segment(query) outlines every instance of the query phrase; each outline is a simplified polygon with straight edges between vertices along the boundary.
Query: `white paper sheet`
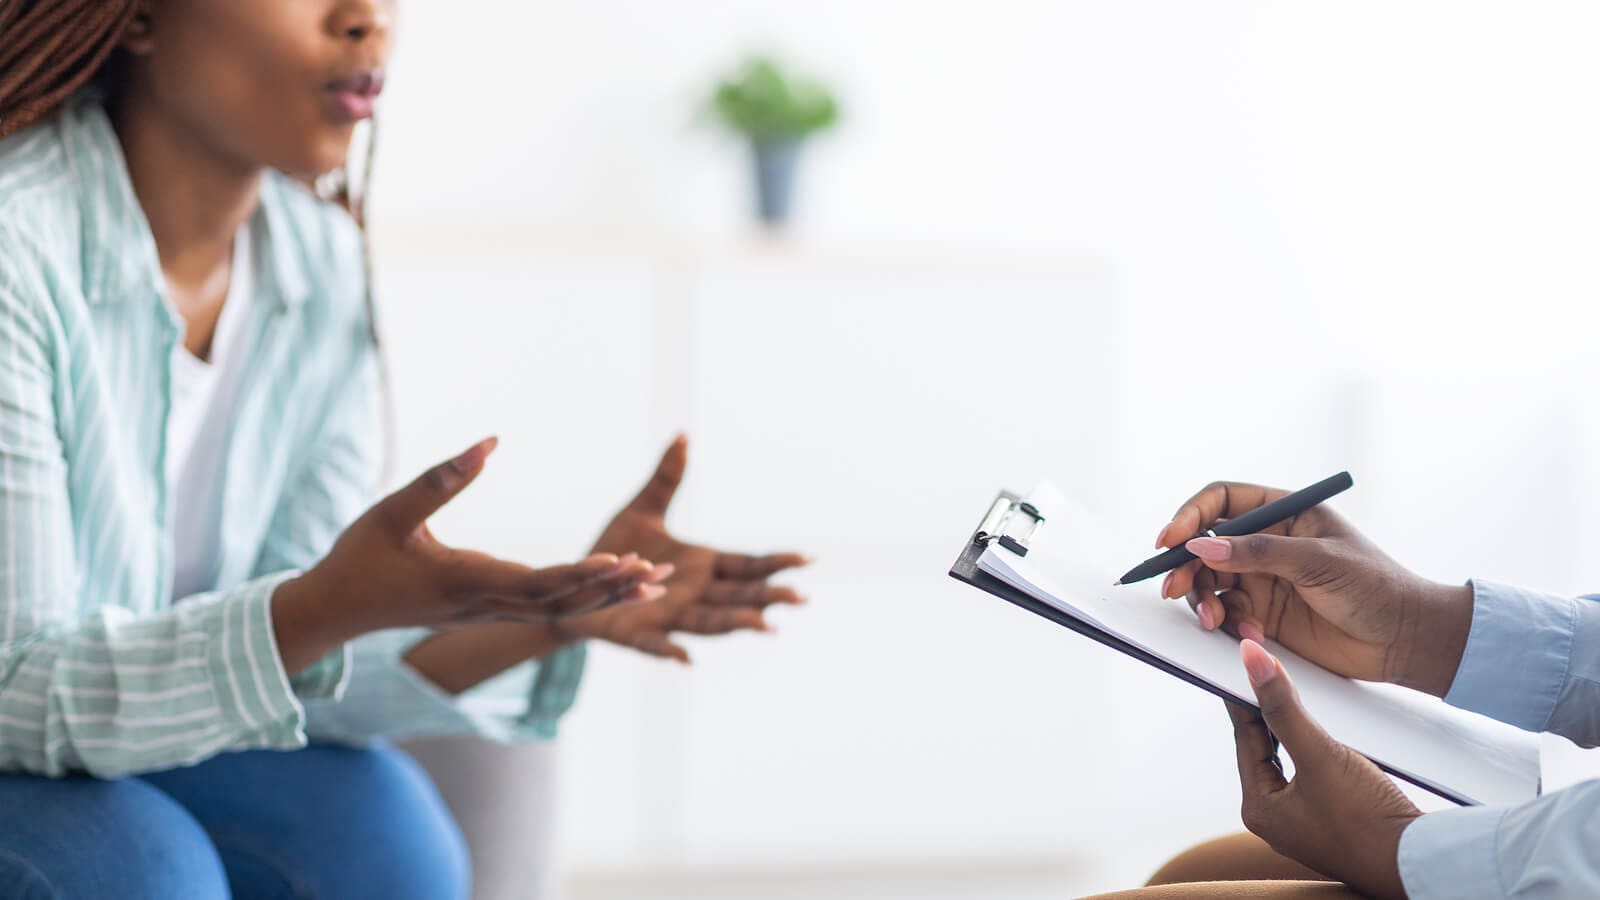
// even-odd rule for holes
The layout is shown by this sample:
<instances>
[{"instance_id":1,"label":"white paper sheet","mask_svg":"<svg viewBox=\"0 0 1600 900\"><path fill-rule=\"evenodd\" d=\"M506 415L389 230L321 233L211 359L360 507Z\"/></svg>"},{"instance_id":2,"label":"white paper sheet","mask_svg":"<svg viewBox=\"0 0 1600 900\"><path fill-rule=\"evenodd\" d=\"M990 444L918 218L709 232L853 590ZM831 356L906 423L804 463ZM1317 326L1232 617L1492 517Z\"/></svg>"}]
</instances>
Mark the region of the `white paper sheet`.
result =
<instances>
[{"instance_id":1,"label":"white paper sheet","mask_svg":"<svg viewBox=\"0 0 1600 900\"><path fill-rule=\"evenodd\" d=\"M1489 805L1513 804L1536 797L1540 780L1538 736L1473 713L1451 707L1436 698L1396 686L1354 681L1327 671L1271 641L1268 648L1283 662L1310 713L1337 739L1420 785ZM1053 485L1043 484L1028 497L1046 518L1031 540L1029 553L1024 558L993 544L980 556L979 568L1029 595L1168 661L1227 693L1254 704L1254 697L1240 661L1237 641L1224 633L1203 631L1185 601L1160 598L1159 579L1131 586L1111 587L1123 567L1134 562L1126 548L1105 547L1104 531L1082 507L1064 497Z\"/></svg>"}]
</instances>

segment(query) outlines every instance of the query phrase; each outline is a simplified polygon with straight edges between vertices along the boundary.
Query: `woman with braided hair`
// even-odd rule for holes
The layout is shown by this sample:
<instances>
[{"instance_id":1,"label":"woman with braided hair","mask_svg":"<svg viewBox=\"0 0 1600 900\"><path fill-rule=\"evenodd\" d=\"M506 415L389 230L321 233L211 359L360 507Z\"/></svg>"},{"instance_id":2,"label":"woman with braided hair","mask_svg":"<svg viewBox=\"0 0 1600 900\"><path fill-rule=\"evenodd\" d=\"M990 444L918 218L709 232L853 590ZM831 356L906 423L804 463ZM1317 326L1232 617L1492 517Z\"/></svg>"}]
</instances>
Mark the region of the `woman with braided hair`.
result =
<instances>
[{"instance_id":1,"label":"woman with braided hair","mask_svg":"<svg viewBox=\"0 0 1600 900\"><path fill-rule=\"evenodd\" d=\"M718 634L764 628L764 609L800 598L767 580L804 559L727 553L677 540L663 521L686 464L684 440L674 441L654 475L578 563L535 568L440 543L425 522L476 477L496 443L488 438L368 508L376 479L379 364L351 178L333 177L345 209L305 188L343 170L355 128L372 115L391 45L394 0L0 0L0 897L370 897L447 899L468 894L461 835L425 775L385 738L471 732L506 741L548 737L573 700L589 638L688 662L674 633Z\"/></svg>"}]
</instances>

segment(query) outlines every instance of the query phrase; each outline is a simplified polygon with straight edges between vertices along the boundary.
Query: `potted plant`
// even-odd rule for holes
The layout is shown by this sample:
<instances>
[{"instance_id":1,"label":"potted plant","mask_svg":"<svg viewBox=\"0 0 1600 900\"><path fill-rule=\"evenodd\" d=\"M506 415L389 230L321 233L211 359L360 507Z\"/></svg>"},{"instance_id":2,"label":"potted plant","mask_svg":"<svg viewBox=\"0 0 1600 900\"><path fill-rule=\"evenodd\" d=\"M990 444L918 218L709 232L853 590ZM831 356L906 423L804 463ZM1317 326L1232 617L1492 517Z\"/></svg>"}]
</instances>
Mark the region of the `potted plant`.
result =
<instances>
[{"instance_id":1,"label":"potted plant","mask_svg":"<svg viewBox=\"0 0 1600 900\"><path fill-rule=\"evenodd\" d=\"M769 226L780 226L788 219L791 208L796 165L801 147L806 139L833 126L839 118L838 104L832 93L820 82L790 73L771 58L755 57L717 85L712 98L712 111L723 126L746 140L753 156L760 219Z\"/></svg>"}]
</instances>

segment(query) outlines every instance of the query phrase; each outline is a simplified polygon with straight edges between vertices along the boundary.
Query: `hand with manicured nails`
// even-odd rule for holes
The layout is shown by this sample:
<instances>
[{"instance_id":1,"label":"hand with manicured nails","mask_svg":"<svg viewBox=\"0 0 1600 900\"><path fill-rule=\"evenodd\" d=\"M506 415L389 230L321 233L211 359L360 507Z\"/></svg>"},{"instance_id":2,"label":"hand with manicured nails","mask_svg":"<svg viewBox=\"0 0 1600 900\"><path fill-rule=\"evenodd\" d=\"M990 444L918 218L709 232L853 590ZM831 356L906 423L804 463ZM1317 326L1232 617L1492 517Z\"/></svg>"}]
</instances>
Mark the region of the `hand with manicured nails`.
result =
<instances>
[{"instance_id":1,"label":"hand with manicured nails","mask_svg":"<svg viewBox=\"0 0 1600 900\"><path fill-rule=\"evenodd\" d=\"M491 438L474 446L454 459L436 466L378 503L344 531L326 557L305 573L280 585L273 597L274 624L285 665L292 674L341 642L371 631L412 626L440 627L492 621L544 622L621 604L640 604L661 598L667 591L659 583L672 574L672 566L655 566L636 555L597 553L579 563L536 569L473 551L448 547L432 536L426 520L469 485L481 471L497 442Z\"/></svg>"},{"instance_id":2,"label":"hand with manicured nails","mask_svg":"<svg viewBox=\"0 0 1600 900\"><path fill-rule=\"evenodd\" d=\"M1390 558L1326 505L1318 506L1257 534L1225 538L1193 537L1216 524L1284 496L1286 492L1248 484L1213 483L1186 502L1157 538L1157 547L1184 545L1199 558L1171 572L1161 588L1164 598L1187 597L1203 627L1258 641L1270 638L1334 672L1359 679L1394 682L1443 697L1454 678L1470 628L1473 602L1470 588L1441 585L1414 574Z\"/></svg>"},{"instance_id":3,"label":"hand with manicured nails","mask_svg":"<svg viewBox=\"0 0 1600 900\"><path fill-rule=\"evenodd\" d=\"M1242 820L1247 829L1280 853L1374 898L1405 898L1405 891L1398 869L1398 847L1403 830L1422 813L1371 761L1336 741L1309 716L1282 665L1254 640L1241 643L1241 656L1260 707L1260 714L1232 702L1226 704L1233 723L1242 793ZM1274 735L1295 763L1295 778L1287 781L1277 759Z\"/></svg>"},{"instance_id":4,"label":"hand with manicured nails","mask_svg":"<svg viewBox=\"0 0 1600 900\"><path fill-rule=\"evenodd\" d=\"M804 600L793 589L769 584L770 577L807 563L806 557L792 553L756 556L725 552L679 540L666 528L665 517L687 466L687 440L680 435L669 447L652 477L636 497L610 523L596 543L596 551L637 554L674 566L676 573L661 600L645 605L608 609L559 621L554 628L565 637L601 639L652 655L689 663L687 650L673 640L674 633L720 635L744 630L770 631L764 613L771 605L800 605Z\"/></svg>"}]
</instances>

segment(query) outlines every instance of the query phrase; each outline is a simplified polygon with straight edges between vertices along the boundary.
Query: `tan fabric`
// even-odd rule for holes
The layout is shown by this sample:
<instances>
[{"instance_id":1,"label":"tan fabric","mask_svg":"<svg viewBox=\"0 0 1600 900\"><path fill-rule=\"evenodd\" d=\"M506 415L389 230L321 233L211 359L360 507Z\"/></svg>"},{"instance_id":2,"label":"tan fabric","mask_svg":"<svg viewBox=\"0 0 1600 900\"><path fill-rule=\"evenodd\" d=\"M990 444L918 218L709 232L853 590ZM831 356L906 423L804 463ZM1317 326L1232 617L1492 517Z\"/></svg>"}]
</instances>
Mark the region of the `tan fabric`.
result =
<instances>
[{"instance_id":1,"label":"tan fabric","mask_svg":"<svg viewBox=\"0 0 1600 900\"><path fill-rule=\"evenodd\" d=\"M1090 900L1229 900L1234 897L1243 900L1360 900L1361 896L1343 885L1325 881L1220 881L1150 886L1129 891L1100 895Z\"/></svg>"},{"instance_id":2,"label":"tan fabric","mask_svg":"<svg viewBox=\"0 0 1600 900\"><path fill-rule=\"evenodd\" d=\"M1196 845L1164 864L1149 881L1150 886L1195 882L1222 881L1279 880L1298 881L1328 881L1325 877L1304 865L1274 852L1265 842L1251 834L1242 832Z\"/></svg>"},{"instance_id":3,"label":"tan fabric","mask_svg":"<svg viewBox=\"0 0 1600 900\"><path fill-rule=\"evenodd\" d=\"M1144 888L1102 895L1094 900L1220 900L1225 897L1253 900L1348 900L1362 896L1343 885L1328 880L1316 872L1271 850L1264 842L1250 834L1242 833L1207 842L1186 851L1163 865Z\"/></svg>"}]
</instances>

